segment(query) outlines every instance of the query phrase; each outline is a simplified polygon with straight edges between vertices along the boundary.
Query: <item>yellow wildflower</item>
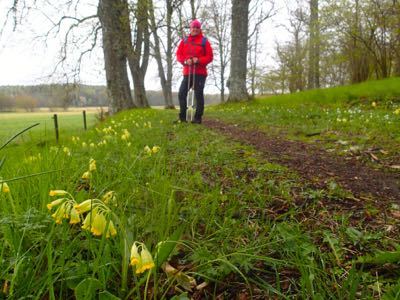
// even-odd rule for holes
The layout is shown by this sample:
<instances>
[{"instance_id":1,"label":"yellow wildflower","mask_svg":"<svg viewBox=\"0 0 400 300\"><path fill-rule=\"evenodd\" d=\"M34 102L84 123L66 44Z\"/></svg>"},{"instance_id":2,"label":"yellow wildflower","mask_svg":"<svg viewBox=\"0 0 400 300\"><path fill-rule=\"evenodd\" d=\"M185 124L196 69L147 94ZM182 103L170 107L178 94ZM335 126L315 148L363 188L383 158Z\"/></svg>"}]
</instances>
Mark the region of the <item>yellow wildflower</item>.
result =
<instances>
[{"instance_id":1,"label":"yellow wildflower","mask_svg":"<svg viewBox=\"0 0 400 300\"><path fill-rule=\"evenodd\" d=\"M399 115L400 113L400 108L399 108L395 110L394 113L394 114Z\"/></svg>"},{"instance_id":2,"label":"yellow wildflower","mask_svg":"<svg viewBox=\"0 0 400 300\"><path fill-rule=\"evenodd\" d=\"M109 223L108 228L106 235L106 238L109 238L111 236L115 236L117 233L116 229L113 222L110 219Z\"/></svg>"},{"instance_id":3,"label":"yellow wildflower","mask_svg":"<svg viewBox=\"0 0 400 300\"><path fill-rule=\"evenodd\" d=\"M1 190L3 193L10 193L10 189L7 183L5 182L0 182Z\"/></svg>"},{"instance_id":4,"label":"yellow wildflower","mask_svg":"<svg viewBox=\"0 0 400 300\"><path fill-rule=\"evenodd\" d=\"M141 258L138 251L138 247L136 245L136 241L132 246L131 250L130 261L130 265L134 266L140 264Z\"/></svg>"},{"instance_id":5,"label":"yellow wildflower","mask_svg":"<svg viewBox=\"0 0 400 300\"><path fill-rule=\"evenodd\" d=\"M89 162L89 171L95 171L96 169L96 162L95 160L91 158Z\"/></svg>"},{"instance_id":6,"label":"yellow wildflower","mask_svg":"<svg viewBox=\"0 0 400 300\"><path fill-rule=\"evenodd\" d=\"M78 213L74 207L73 206L70 210L70 222L68 223L72 224L76 224L80 222L80 217Z\"/></svg>"},{"instance_id":7,"label":"yellow wildflower","mask_svg":"<svg viewBox=\"0 0 400 300\"><path fill-rule=\"evenodd\" d=\"M64 153L68 156L72 155L71 154L70 149L68 147L64 147L63 150Z\"/></svg>"},{"instance_id":8,"label":"yellow wildflower","mask_svg":"<svg viewBox=\"0 0 400 300\"><path fill-rule=\"evenodd\" d=\"M92 219L92 214L96 213L96 210L95 209L91 211L87 214L85 219L84 220L83 224L81 228L85 230L90 230Z\"/></svg>"},{"instance_id":9,"label":"yellow wildflower","mask_svg":"<svg viewBox=\"0 0 400 300\"><path fill-rule=\"evenodd\" d=\"M84 172L81 178L84 179L90 179L91 175L91 172L89 171L85 171L87 172Z\"/></svg>"},{"instance_id":10,"label":"yellow wildflower","mask_svg":"<svg viewBox=\"0 0 400 300\"><path fill-rule=\"evenodd\" d=\"M145 246L142 243L142 250L140 254L140 265L139 263L136 270L136 274L139 274L151 269L155 267L155 265L152 256Z\"/></svg>"},{"instance_id":11,"label":"yellow wildflower","mask_svg":"<svg viewBox=\"0 0 400 300\"><path fill-rule=\"evenodd\" d=\"M116 236L117 232L113 223L110 219L108 222L108 229L107 226L107 220L105 214L96 210L94 210L92 216L92 220L88 219L88 216L85 220L84 225L82 228L90 230L92 234L96 236L100 236L105 233L107 239L111 236ZM107 231L106 233L106 229L107 227Z\"/></svg>"},{"instance_id":12,"label":"yellow wildflower","mask_svg":"<svg viewBox=\"0 0 400 300\"><path fill-rule=\"evenodd\" d=\"M148 145L147 144L144 148L144 152L147 154L151 155L152 151Z\"/></svg>"},{"instance_id":13,"label":"yellow wildflower","mask_svg":"<svg viewBox=\"0 0 400 300\"><path fill-rule=\"evenodd\" d=\"M92 144L91 142L89 146L92 148L96 147L95 146L95 145L92 141Z\"/></svg>"},{"instance_id":14,"label":"yellow wildflower","mask_svg":"<svg viewBox=\"0 0 400 300\"><path fill-rule=\"evenodd\" d=\"M86 148L87 147L87 143L86 142L82 142L82 148Z\"/></svg>"},{"instance_id":15,"label":"yellow wildflower","mask_svg":"<svg viewBox=\"0 0 400 300\"><path fill-rule=\"evenodd\" d=\"M105 231L106 223L106 219L104 215L105 214L98 212L100 213L95 214L94 218L93 216L93 221L91 225L91 231L93 235L98 236L103 235L101 234Z\"/></svg>"},{"instance_id":16,"label":"yellow wildflower","mask_svg":"<svg viewBox=\"0 0 400 300\"><path fill-rule=\"evenodd\" d=\"M67 215L66 210L66 204L65 202L61 204L54 214L52 214L52 218L55 219L56 224L61 224L63 219Z\"/></svg>"},{"instance_id":17,"label":"yellow wildflower","mask_svg":"<svg viewBox=\"0 0 400 300\"><path fill-rule=\"evenodd\" d=\"M82 214L90 210L95 206L94 203L94 199L88 199L79 204L76 204L74 207L78 214Z\"/></svg>"},{"instance_id":18,"label":"yellow wildflower","mask_svg":"<svg viewBox=\"0 0 400 300\"><path fill-rule=\"evenodd\" d=\"M378 106L377 105L377 104L374 100L371 105L374 107Z\"/></svg>"},{"instance_id":19,"label":"yellow wildflower","mask_svg":"<svg viewBox=\"0 0 400 300\"><path fill-rule=\"evenodd\" d=\"M158 152L159 152L160 148L159 146L153 146L151 150L153 154L154 152L154 154Z\"/></svg>"},{"instance_id":20,"label":"yellow wildflower","mask_svg":"<svg viewBox=\"0 0 400 300\"><path fill-rule=\"evenodd\" d=\"M65 202L66 198L62 198L55 200L50 203L47 204L48 211L49 210L50 210L54 207L60 205L64 200Z\"/></svg>"},{"instance_id":21,"label":"yellow wildflower","mask_svg":"<svg viewBox=\"0 0 400 300\"><path fill-rule=\"evenodd\" d=\"M49 192L49 196L63 196L68 194L68 192L64 190L50 190Z\"/></svg>"},{"instance_id":22,"label":"yellow wildflower","mask_svg":"<svg viewBox=\"0 0 400 300\"><path fill-rule=\"evenodd\" d=\"M73 199L71 195L68 195L72 198L63 198L57 199L47 204L47 208L50 210L54 207L58 206L57 210L52 215L52 216L57 224L61 224L63 219L70 219L70 224L75 224L80 222L80 218L77 212L74 207L76 203L74 199ZM68 194L68 193L64 191L61 191L63 195Z\"/></svg>"},{"instance_id":23,"label":"yellow wildflower","mask_svg":"<svg viewBox=\"0 0 400 300\"><path fill-rule=\"evenodd\" d=\"M111 191L107 192L107 193L103 195L102 200L105 204L114 204L116 200L115 193L114 191Z\"/></svg>"}]
</instances>

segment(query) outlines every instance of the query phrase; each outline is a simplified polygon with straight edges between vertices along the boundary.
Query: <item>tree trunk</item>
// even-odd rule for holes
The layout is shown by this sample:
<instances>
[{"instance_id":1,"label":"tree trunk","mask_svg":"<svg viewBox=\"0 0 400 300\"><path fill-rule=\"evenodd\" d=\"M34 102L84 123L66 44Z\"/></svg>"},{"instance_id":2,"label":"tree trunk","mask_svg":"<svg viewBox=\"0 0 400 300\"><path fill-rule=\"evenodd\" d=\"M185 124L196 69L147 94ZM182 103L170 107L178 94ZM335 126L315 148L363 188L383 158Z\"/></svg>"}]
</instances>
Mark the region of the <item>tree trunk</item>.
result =
<instances>
[{"instance_id":1,"label":"tree trunk","mask_svg":"<svg viewBox=\"0 0 400 300\"><path fill-rule=\"evenodd\" d=\"M168 84L165 74L162 60L160 42L160 38L157 32L157 27L154 10L153 0L149 0L149 12L151 24L151 30L153 34L154 42L153 51L154 49L154 55L157 63L159 76L164 98L166 108L175 108L173 102L172 95L171 82Z\"/></svg>"},{"instance_id":2,"label":"tree trunk","mask_svg":"<svg viewBox=\"0 0 400 300\"><path fill-rule=\"evenodd\" d=\"M249 98L246 86L247 60L248 40L248 22L249 6L250 0L232 0L232 18L231 41L231 60L230 75L228 83L229 93L228 102L233 102L243 100L248 100Z\"/></svg>"},{"instance_id":3,"label":"tree trunk","mask_svg":"<svg viewBox=\"0 0 400 300\"><path fill-rule=\"evenodd\" d=\"M392 29L395 31L394 36L395 34L395 38L394 61L395 59L394 66L394 75L396 76L400 76L400 3L396 1L395 5L396 4L394 8L394 13L396 17L395 24L397 25Z\"/></svg>"},{"instance_id":4,"label":"tree trunk","mask_svg":"<svg viewBox=\"0 0 400 300\"><path fill-rule=\"evenodd\" d=\"M355 5L354 20L351 28L349 45L348 50L350 67L351 83L358 83L367 80L369 76L369 55L367 51L361 44L360 40L364 40L363 35L363 31L361 27L359 1L355 0Z\"/></svg>"},{"instance_id":5,"label":"tree trunk","mask_svg":"<svg viewBox=\"0 0 400 300\"><path fill-rule=\"evenodd\" d=\"M196 11L195 4L195 0L190 0L191 12L191 16L192 20L196 19Z\"/></svg>"},{"instance_id":6,"label":"tree trunk","mask_svg":"<svg viewBox=\"0 0 400 300\"><path fill-rule=\"evenodd\" d=\"M123 40L126 35L121 21L124 15L124 9L126 9L126 0L99 0L98 10L98 14L102 27L103 48L106 76L108 97L109 97L110 112L115 113L125 109L127 109L135 107L131 94L130 85L127 71L126 42Z\"/></svg>"},{"instance_id":7,"label":"tree trunk","mask_svg":"<svg viewBox=\"0 0 400 300\"><path fill-rule=\"evenodd\" d=\"M311 89L320 87L320 81L319 62L320 58L319 23L319 16L318 0L310 0L310 17L309 32L310 36L309 41L309 59L308 82L308 88Z\"/></svg>"},{"instance_id":8,"label":"tree trunk","mask_svg":"<svg viewBox=\"0 0 400 300\"><path fill-rule=\"evenodd\" d=\"M131 38L131 34L127 37L129 45L128 54L128 60L134 87L134 98L135 102L138 107L148 107L149 105L146 93L144 81L149 59L149 44L148 11L147 0L139 0L137 3L137 7L135 12L136 20L136 35L135 44L132 46ZM127 26L130 26L130 22L127 22Z\"/></svg>"}]
</instances>

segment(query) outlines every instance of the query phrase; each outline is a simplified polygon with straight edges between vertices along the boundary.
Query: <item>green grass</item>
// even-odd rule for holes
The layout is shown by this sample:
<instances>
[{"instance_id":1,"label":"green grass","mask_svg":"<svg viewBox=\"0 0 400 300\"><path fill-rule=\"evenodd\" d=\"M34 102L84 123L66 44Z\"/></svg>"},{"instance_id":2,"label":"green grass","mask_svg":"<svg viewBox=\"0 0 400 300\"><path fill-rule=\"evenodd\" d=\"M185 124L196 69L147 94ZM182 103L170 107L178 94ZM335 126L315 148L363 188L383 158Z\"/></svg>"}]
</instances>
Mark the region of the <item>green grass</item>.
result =
<instances>
[{"instance_id":1,"label":"green grass","mask_svg":"<svg viewBox=\"0 0 400 300\"><path fill-rule=\"evenodd\" d=\"M55 136L54 119L53 120L54 113L46 112L37 112L33 113L0 113L0 120L1 124L0 131L0 143L4 142L16 132L36 123L40 123L40 124L23 136L24 142L28 139L34 139L35 141L42 140L48 140L56 137ZM83 117L82 112L57 112L60 137L64 134L70 136L72 132L77 131L75 132L83 131ZM87 126L89 127L94 125L96 121L96 112L87 112Z\"/></svg>"},{"instance_id":2,"label":"green grass","mask_svg":"<svg viewBox=\"0 0 400 300\"><path fill-rule=\"evenodd\" d=\"M344 154L354 149L362 150L377 149L383 150L384 154L379 154L380 158L388 164L394 163L399 160L400 134L400 78L391 78L386 80L366 82L357 85L318 90L307 91L290 95L275 96L248 102L238 103L214 107L210 109L208 116L219 118L232 123L240 123L243 127L257 128L272 134L282 135L290 139L302 140L317 143L326 148Z\"/></svg>"},{"instance_id":3,"label":"green grass","mask_svg":"<svg viewBox=\"0 0 400 300\"><path fill-rule=\"evenodd\" d=\"M296 298L331 299L394 299L398 296L400 272L398 258L399 240L396 231L400 222L389 213L399 207L385 208L385 216L375 200L367 201L361 209L346 210L347 197L331 184L326 190L311 188L289 169L272 163L251 147L237 143L203 127L184 124L172 125L176 112L146 109L123 112L85 132L76 127L66 130L58 146L51 138L40 144L41 135L33 134L27 142L21 137L0 152L6 159L0 170L0 175L9 185L11 193L0 192L0 298L97 299L170 299L175 295L187 300L197 288L190 283L207 284L197 294L204 299L247 297L291 299ZM291 104L288 99L282 106L276 98L208 109L207 114L250 128L256 127L274 134L285 134L288 138L308 139L302 132L324 130L324 146L329 147L328 135L358 143L363 123L374 136L381 132L380 147L391 150L399 142L390 140L390 130L396 135L399 129L393 123L381 128L386 114L390 115L388 122L398 122L398 116L392 114L397 104L373 107L367 102L319 105L312 102ZM69 192L77 203L94 198L100 199L109 191L115 191L116 198L104 212L115 225L117 233L114 237L96 236L81 228L82 224L69 224L66 218L58 225L51 216L57 207L48 212L47 204L58 198L49 196L49 190L64 190ZM144 243L155 258L156 268L137 275L134 267L128 266L131 247L134 241ZM96 160L96 169L89 180L80 178L89 168L89 158ZM181 272L166 273L161 266L166 261ZM358 216L367 213L378 221L372 222ZM146 147L158 146L160 150L149 153ZM9 127L14 134L23 124ZM309 122L305 115L320 115ZM373 145L373 140L367 139L365 145ZM364 115L369 115L370 122L365 122ZM346 123L336 121L347 117Z\"/></svg>"}]
</instances>

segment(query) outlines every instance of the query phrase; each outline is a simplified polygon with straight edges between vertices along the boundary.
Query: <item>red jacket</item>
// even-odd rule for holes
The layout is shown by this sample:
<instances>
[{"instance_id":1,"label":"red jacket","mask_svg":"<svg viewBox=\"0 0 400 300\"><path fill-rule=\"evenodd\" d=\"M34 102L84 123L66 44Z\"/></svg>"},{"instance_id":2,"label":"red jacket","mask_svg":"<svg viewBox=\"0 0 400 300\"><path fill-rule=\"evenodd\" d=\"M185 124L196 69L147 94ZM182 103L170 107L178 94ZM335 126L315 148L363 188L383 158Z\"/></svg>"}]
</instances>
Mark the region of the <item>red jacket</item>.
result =
<instances>
[{"instance_id":1,"label":"red jacket","mask_svg":"<svg viewBox=\"0 0 400 300\"><path fill-rule=\"evenodd\" d=\"M201 33L193 37L190 35L186 38L181 41L178 47L176 55L179 62L184 65L183 71L183 75L189 75L189 66L185 64L185 61L190 58L196 57L200 60L196 65L195 69L195 73L201 75L207 75L207 71L206 67L213 59L213 51L210 44L207 39L204 48L202 44L203 35Z\"/></svg>"}]
</instances>

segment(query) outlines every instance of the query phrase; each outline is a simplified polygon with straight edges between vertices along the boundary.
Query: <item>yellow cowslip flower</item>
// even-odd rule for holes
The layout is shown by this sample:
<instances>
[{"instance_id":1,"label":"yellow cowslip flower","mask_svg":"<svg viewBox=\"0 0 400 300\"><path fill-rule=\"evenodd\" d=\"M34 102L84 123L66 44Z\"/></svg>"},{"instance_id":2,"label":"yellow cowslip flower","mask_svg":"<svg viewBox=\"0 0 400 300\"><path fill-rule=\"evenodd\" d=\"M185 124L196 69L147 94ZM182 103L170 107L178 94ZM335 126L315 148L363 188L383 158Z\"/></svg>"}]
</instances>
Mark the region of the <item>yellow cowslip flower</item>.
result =
<instances>
[{"instance_id":1,"label":"yellow cowslip flower","mask_svg":"<svg viewBox=\"0 0 400 300\"><path fill-rule=\"evenodd\" d=\"M140 264L141 258L138 251L138 247L136 245L136 241L132 246L131 250L130 261L130 265L134 266Z\"/></svg>"},{"instance_id":2,"label":"yellow cowslip flower","mask_svg":"<svg viewBox=\"0 0 400 300\"><path fill-rule=\"evenodd\" d=\"M128 142L127 145L129 148L131 146L131 142Z\"/></svg>"},{"instance_id":3,"label":"yellow cowslip flower","mask_svg":"<svg viewBox=\"0 0 400 300\"><path fill-rule=\"evenodd\" d=\"M80 222L81 221L80 217L78 213L74 207L73 206L70 210L70 222L68 223L72 224L76 224Z\"/></svg>"},{"instance_id":4,"label":"yellow cowslip flower","mask_svg":"<svg viewBox=\"0 0 400 300\"><path fill-rule=\"evenodd\" d=\"M49 192L49 196L63 196L68 194L68 192L64 190L50 190Z\"/></svg>"},{"instance_id":5,"label":"yellow cowslip flower","mask_svg":"<svg viewBox=\"0 0 400 300\"><path fill-rule=\"evenodd\" d=\"M87 171L83 173L81 178L84 179L90 179L91 177L91 172L89 171Z\"/></svg>"},{"instance_id":6,"label":"yellow cowslip flower","mask_svg":"<svg viewBox=\"0 0 400 300\"><path fill-rule=\"evenodd\" d=\"M107 224L107 220L103 212L97 212L93 217L93 218L91 226L91 233L96 236L100 236L105 233L107 239L111 236L113 236L117 233L113 223L111 220L109 220L107 232L106 233Z\"/></svg>"},{"instance_id":7,"label":"yellow cowslip flower","mask_svg":"<svg viewBox=\"0 0 400 300\"><path fill-rule=\"evenodd\" d=\"M114 191L110 191L103 195L103 196L101 200L106 204L115 204L116 196L115 198L115 193Z\"/></svg>"},{"instance_id":8,"label":"yellow cowslip flower","mask_svg":"<svg viewBox=\"0 0 400 300\"><path fill-rule=\"evenodd\" d=\"M140 263L137 267L136 272L136 274L139 274L151 269L155 267L155 265L152 256L143 243L142 246L142 250L140 254L140 259L141 257Z\"/></svg>"},{"instance_id":9,"label":"yellow cowslip flower","mask_svg":"<svg viewBox=\"0 0 400 300\"><path fill-rule=\"evenodd\" d=\"M93 220L91 226L91 230L92 234L96 236L100 236L104 231L106 224L106 220L103 213L98 213L94 215Z\"/></svg>"},{"instance_id":10,"label":"yellow cowslip flower","mask_svg":"<svg viewBox=\"0 0 400 300\"><path fill-rule=\"evenodd\" d=\"M6 193L10 193L10 189L7 183L5 182L1 182L0 184L1 188L1 192Z\"/></svg>"},{"instance_id":11,"label":"yellow cowslip flower","mask_svg":"<svg viewBox=\"0 0 400 300\"><path fill-rule=\"evenodd\" d=\"M91 158L89 161L89 171L95 171L96 169L96 162L95 160Z\"/></svg>"},{"instance_id":12,"label":"yellow cowslip flower","mask_svg":"<svg viewBox=\"0 0 400 300\"><path fill-rule=\"evenodd\" d=\"M374 100L371 105L374 107L378 106L377 105L377 104Z\"/></svg>"},{"instance_id":13,"label":"yellow cowslip flower","mask_svg":"<svg viewBox=\"0 0 400 300\"><path fill-rule=\"evenodd\" d=\"M70 224L75 224L80 222L80 217L74 207L76 203L74 199L65 198L61 198L56 200L55 200L48 204L47 203L47 207L50 211L53 207L58 206L57 210L52 215L52 216L57 224L61 224L63 219L70 219Z\"/></svg>"},{"instance_id":14,"label":"yellow cowslip flower","mask_svg":"<svg viewBox=\"0 0 400 300\"><path fill-rule=\"evenodd\" d=\"M122 136L121 137L121 138L127 140L125 139L129 139L131 135L130 136L130 132L126 129L124 129L123 132Z\"/></svg>"},{"instance_id":15,"label":"yellow cowslip flower","mask_svg":"<svg viewBox=\"0 0 400 300\"><path fill-rule=\"evenodd\" d=\"M48 211L49 210L50 210L54 207L60 205L64 200L65 202L66 198L62 198L55 200L50 203L47 204Z\"/></svg>"},{"instance_id":16,"label":"yellow cowslip flower","mask_svg":"<svg viewBox=\"0 0 400 300\"><path fill-rule=\"evenodd\" d=\"M92 148L96 147L95 146L95 145L92 141L92 144L91 142L89 146Z\"/></svg>"},{"instance_id":17,"label":"yellow cowslip flower","mask_svg":"<svg viewBox=\"0 0 400 300\"><path fill-rule=\"evenodd\" d=\"M87 147L87 143L86 142L82 142L82 148L86 148Z\"/></svg>"},{"instance_id":18,"label":"yellow cowslip flower","mask_svg":"<svg viewBox=\"0 0 400 300\"><path fill-rule=\"evenodd\" d=\"M61 204L54 214L52 214L52 218L55 219L56 224L61 224L63 219L67 215L66 210L66 202L65 202Z\"/></svg>"},{"instance_id":19,"label":"yellow cowslip flower","mask_svg":"<svg viewBox=\"0 0 400 300\"><path fill-rule=\"evenodd\" d=\"M399 115L400 113L400 108L399 108L395 110L394 113L394 114Z\"/></svg>"},{"instance_id":20,"label":"yellow cowslip flower","mask_svg":"<svg viewBox=\"0 0 400 300\"><path fill-rule=\"evenodd\" d=\"M110 219L109 223L108 228L106 235L106 238L109 238L111 236L115 236L117 233L116 229L113 222Z\"/></svg>"},{"instance_id":21,"label":"yellow cowslip flower","mask_svg":"<svg viewBox=\"0 0 400 300\"><path fill-rule=\"evenodd\" d=\"M82 214L94 208L95 206L94 199L88 199L79 204L76 204L74 207L78 214Z\"/></svg>"},{"instance_id":22,"label":"yellow cowslip flower","mask_svg":"<svg viewBox=\"0 0 400 300\"><path fill-rule=\"evenodd\" d=\"M85 218L82 226L80 227L85 230L90 230L91 224L93 217L92 215L96 213L96 209L95 209L91 211L86 215L86 218Z\"/></svg>"},{"instance_id":23,"label":"yellow cowslip flower","mask_svg":"<svg viewBox=\"0 0 400 300\"><path fill-rule=\"evenodd\" d=\"M130 137L130 133L128 131L124 132L121 136L121 140L124 140L125 141L129 139Z\"/></svg>"},{"instance_id":24,"label":"yellow cowslip flower","mask_svg":"<svg viewBox=\"0 0 400 300\"><path fill-rule=\"evenodd\" d=\"M148 145L147 144L144 148L144 152L147 154L150 154L151 156L152 151Z\"/></svg>"},{"instance_id":25,"label":"yellow cowslip flower","mask_svg":"<svg viewBox=\"0 0 400 300\"><path fill-rule=\"evenodd\" d=\"M68 156L72 155L71 154L70 149L68 147L64 147L63 150L64 153Z\"/></svg>"},{"instance_id":26,"label":"yellow cowslip flower","mask_svg":"<svg viewBox=\"0 0 400 300\"><path fill-rule=\"evenodd\" d=\"M159 152L160 148L159 146L153 146L151 150L153 154L154 152L154 154L158 152Z\"/></svg>"}]
</instances>

